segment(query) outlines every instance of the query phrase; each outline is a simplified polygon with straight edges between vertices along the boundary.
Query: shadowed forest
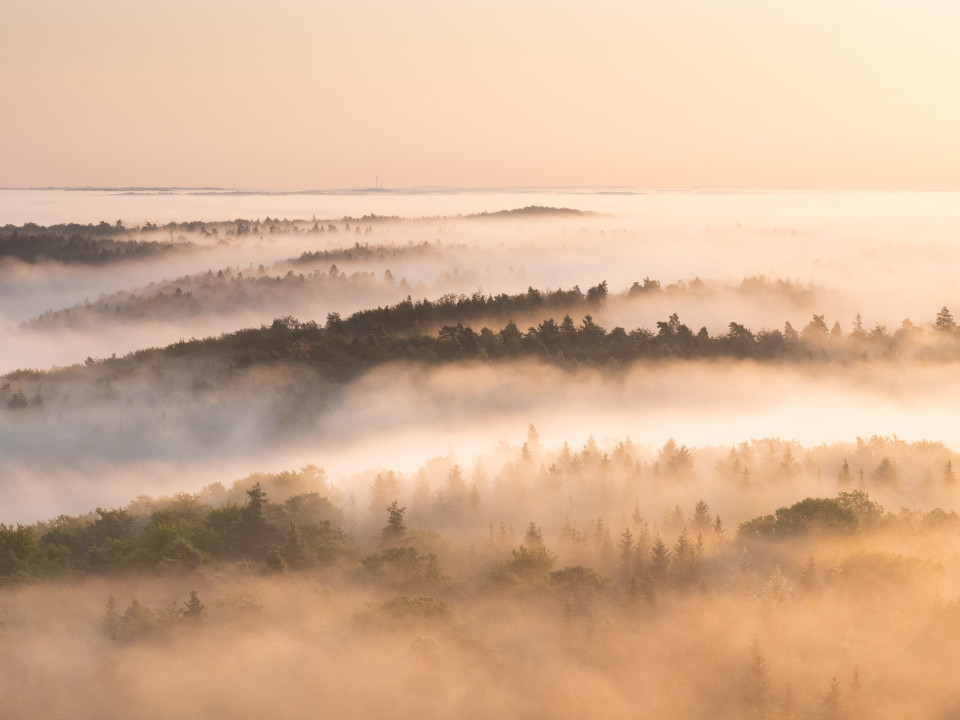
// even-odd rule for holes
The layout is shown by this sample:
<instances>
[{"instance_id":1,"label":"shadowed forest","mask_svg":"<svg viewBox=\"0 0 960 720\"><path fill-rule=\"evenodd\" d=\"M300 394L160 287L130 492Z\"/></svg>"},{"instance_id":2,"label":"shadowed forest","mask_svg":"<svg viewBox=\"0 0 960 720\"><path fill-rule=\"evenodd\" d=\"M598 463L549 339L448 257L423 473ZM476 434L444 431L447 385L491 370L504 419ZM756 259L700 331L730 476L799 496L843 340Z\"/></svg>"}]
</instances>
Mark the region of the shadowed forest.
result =
<instances>
[{"instance_id":1,"label":"shadowed forest","mask_svg":"<svg viewBox=\"0 0 960 720\"><path fill-rule=\"evenodd\" d=\"M0 227L0 310L6 341L0 357L0 685L3 717L365 717L950 718L960 715L951 659L960 636L960 535L956 374L960 367L954 241L960 218L937 197L909 194L868 202L860 196L798 194L581 198L581 208L523 203L448 216L415 210L358 216L135 222L131 213L114 222Z\"/></svg>"}]
</instances>

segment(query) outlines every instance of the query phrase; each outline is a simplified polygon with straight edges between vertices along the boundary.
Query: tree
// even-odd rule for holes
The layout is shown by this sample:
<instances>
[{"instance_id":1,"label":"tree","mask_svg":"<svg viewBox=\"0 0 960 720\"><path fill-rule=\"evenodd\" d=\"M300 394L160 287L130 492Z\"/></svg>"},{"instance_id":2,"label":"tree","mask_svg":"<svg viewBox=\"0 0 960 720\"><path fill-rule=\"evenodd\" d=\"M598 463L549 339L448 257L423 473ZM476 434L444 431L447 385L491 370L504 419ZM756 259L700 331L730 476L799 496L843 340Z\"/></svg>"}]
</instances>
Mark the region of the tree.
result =
<instances>
[{"instance_id":1,"label":"tree","mask_svg":"<svg viewBox=\"0 0 960 720\"><path fill-rule=\"evenodd\" d=\"M281 554L287 566L292 569L297 570L305 568L309 565L311 560L306 551L306 546L298 527L294 522L290 522L284 544L281 551Z\"/></svg>"},{"instance_id":2,"label":"tree","mask_svg":"<svg viewBox=\"0 0 960 720\"><path fill-rule=\"evenodd\" d=\"M393 471L385 471L377 474L373 482L370 493L369 510L370 518L379 517L383 507L393 500L401 495L402 486L400 481Z\"/></svg>"},{"instance_id":3,"label":"tree","mask_svg":"<svg viewBox=\"0 0 960 720\"><path fill-rule=\"evenodd\" d=\"M783 336L785 344L790 345L796 344L799 339L799 333L795 330L790 322L786 320L784 328Z\"/></svg>"},{"instance_id":4,"label":"tree","mask_svg":"<svg viewBox=\"0 0 960 720\"><path fill-rule=\"evenodd\" d=\"M859 667L855 666L853 670L853 676L850 685L850 689L848 701L848 716L853 720L858 720L863 716L862 699L861 695L862 685L859 672Z\"/></svg>"},{"instance_id":5,"label":"tree","mask_svg":"<svg viewBox=\"0 0 960 720\"><path fill-rule=\"evenodd\" d=\"M795 693L791 684L788 683L779 703L780 709L779 719L783 720L798 720L800 716L799 706Z\"/></svg>"},{"instance_id":6,"label":"tree","mask_svg":"<svg viewBox=\"0 0 960 720\"><path fill-rule=\"evenodd\" d=\"M698 559L696 546L691 544L688 531L685 527L679 535L673 550L673 558L674 576L677 583L685 584L693 580L697 572Z\"/></svg>"},{"instance_id":7,"label":"tree","mask_svg":"<svg viewBox=\"0 0 960 720\"><path fill-rule=\"evenodd\" d=\"M633 577L631 571L633 564L634 549L633 546L633 535L628 528L620 535L620 568L623 578Z\"/></svg>"},{"instance_id":8,"label":"tree","mask_svg":"<svg viewBox=\"0 0 960 720\"><path fill-rule=\"evenodd\" d=\"M520 547L512 550L512 558L494 569L491 573L491 578L494 582L519 585L530 583L545 579L549 574L556 560L556 555L542 545L530 549L522 545Z\"/></svg>"},{"instance_id":9,"label":"tree","mask_svg":"<svg viewBox=\"0 0 960 720\"><path fill-rule=\"evenodd\" d=\"M935 325L935 329L940 332L954 332L957 327L952 314L946 306L943 306L936 316Z\"/></svg>"},{"instance_id":10,"label":"tree","mask_svg":"<svg viewBox=\"0 0 960 720\"><path fill-rule=\"evenodd\" d=\"M541 530L532 520L528 526L527 530L525 534L524 543L529 549L543 545L543 539Z\"/></svg>"},{"instance_id":11,"label":"tree","mask_svg":"<svg viewBox=\"0 0 960 720\"><path fill-rule=\"evenodd\" d=\"M149 609L142 606L137 599L133 599L123 615L121 627L121 636L126 639L136 639L148 635L152 630L151 613Z\"/></svg>"},{"instance_id":12,"label":"tree","mask_svg":"<svg viewBox=\"0 0 960 720\"><path fill-rule=\"evenodd\" d=\"M801 571L799 578L799 582L802 587L808 591L812 591L816 589L819 583L817 572L817 564L813 553L809 553L806 563Z\"/></svg>"},{"instance_id":13,"label":"tree","mask_svg":"<svg viewBox=\"0 0 960 720\"><path fill-rule=\"evenodd\" d=\"M108 599L105 614L102 625L102 630L110 639L115 640L119 637L122 624L117 602L112 594Z\"/></svg>"},{"instance_id":14,"label":"tree","mask_svg":"<svg viewBox=\"0 0 960 720\"><path fill-rule=\"evenodd\" d=\"M702 533L709 529L712 524L712 520L709 506L702 498L695 504L694 513L691 523L695 532Z\"/></svg>"},{"instance_id":15,"label":"tree","mask_svg":"<svg viewBox=\"0 0 960 720\"><path fill-rule=\"evenodd\" d=\"M408 529L404 521L404 514L406 511L406 507L401 508L395 499L388 508L388 519L387 523L381 531L379 541L381 546L388 547L394 546L403 542L407 535Z\"/></svg>"},{"instance_id":16,"label":"tree","mask_svg":"<svg viewBox=\"0 0 960 720\"><path fill-rule=\"evenodd\" d=\"M889 457L883 457L879 465L871 474L877 480L883 482L894 482L899 478L899 474L895 464L891 461Z\"/></svg>"},{"instance_id":17,"label":"tree","mask_svg":"<svg viewBox=\"0 0 960 720\"><path fill-rule=\"evenodd\" d=\"M602 281L599 285L589 288L586 295L586 303L589 305L602 305L606 300L608 293L607 281Z\"/></svg>"},{"instance_id":18,"label":"tree","mask_svg":"<svg viewBox=\"0 0 960 720\"><path fill-rule=\"evenodd\" d=\"M839 720L842 716L842 702L840 690L840 685L838 679L834 676L831 681L831 686L820 706L819 713L820 720Z\"/></svg>"},{"instance_id":19,"label":"tree","mask_svg":"<svg viewBox=\"0 0 960 720\"><path fill-rule=\"evenodd\" d=\"M267 495L258 480L246 493L248 497L248 504L241 508L239 528L240 532L240 544L242 549L252 554L257 554L265 549L269 540L270 525L266 521L264 514L264 507L267 502Z\"/></svg>"},{"instance_id":20,"label":"tree","mask_svg":"<svg viewBox=\"0 0 960 720\"><path fill-rule=\"evenodd\" d=\"M432 553L427 554L419 553L414 547L405 546L385 549L382 553L368 556L361 561L361 566L366 577L387 585L399 592L412 590L429 591L438 589L445 579L440 570L437 556Z\"/></svg>"},{"instance_id":21,"label":"tree","mask_svg":"<svg viewBox=\"0 0 960 720\"><path fill-rule=\"evenodd\" d=\"M651 577L655 584L661 584L665 581L669 571L670 563L670 550L658 534L651 550L651 560L650 571Z\"/></svg>"},{"instance_id":22,"label":"tree","mask_svg":"<svg viewBox=\"0 0 960 720\"><path fill-rule=\"evenodd\" d=\"M845 457L838 473L838 481L845 484L850 482L851 477L851 473L848 461Z\"/></svg>"},{"instance_id":23,"label":"tree","mask_svg":"<svg viewBox=\"0 0 960 720\"><path fill-rule=\"evenodd\" d=\"M185 607L181 612L182 616L187 620L196 621L204 617L205 607L203 603L199 600L197 591L191 589L190 593L190 600L184 603Z\"/></svg>"},{"instance_id":24,"label":"tree","mask_svg":"<svg viewBox=\"0 0 960 720\"><path fill-rule=\"evenodd\" d=\"M746 522L742 523L738 531L738 536L744 538L771 538L782 539L814 531L823 534L853 535L859 528L859 521L855 512L840 501L828 498L807 498L788 508L784 507L777 509L775 515L762 516Z\"/></svg>"},{"instance_id":25,"label":"tree","mask_svg":"<svg viewBox=\"0 0 960 720\"><path fill-rule=\"evenodd\" d=\"M824 320L824 315L818 315L814 314L811 321L803 328L802 335L805 340L820 339L827 337L829 333L829 329Z\"/></svg>"},{"instance_id":26,"label":"tree","mask_svg":"<svg viewBox=\"0 0 960 720\"><path fill-rule=\"evenodd\" d=\"M770 701L770 684L769 673L765 659L760 650L759 641L756 637L750 649L750 660L742 681L741 696L746 717L762 720L768 717Z\"/></svg>"}]
</instances>

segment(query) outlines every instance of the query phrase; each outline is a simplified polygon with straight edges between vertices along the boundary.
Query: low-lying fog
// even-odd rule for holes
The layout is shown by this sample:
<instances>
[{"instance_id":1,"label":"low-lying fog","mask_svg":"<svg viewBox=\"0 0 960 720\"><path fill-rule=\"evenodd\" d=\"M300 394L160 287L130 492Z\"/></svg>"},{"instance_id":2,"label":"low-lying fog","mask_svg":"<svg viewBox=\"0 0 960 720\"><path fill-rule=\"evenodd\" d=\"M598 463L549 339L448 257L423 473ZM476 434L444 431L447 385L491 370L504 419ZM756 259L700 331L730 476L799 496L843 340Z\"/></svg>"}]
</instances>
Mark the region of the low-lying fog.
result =
<instances>
[{"instance_id":1,"label":"low-lying fog","mask_svg":"<svg viewBox=\"0 0 960 720\"><path fill-rule=\"evenodd\" d=\"M955 270L960 259L958 193L696 192L577 191L278 193L0 191L0 224L123 221L129 239L183 243L148 260L0 262L0 636L0 715L7 717L465 717L850 718L958 717L952 659L960 631L960 525L957 472L960 337L947 307L960 312ZM445 362L424 343L417 362L364 361L391 345L375 329L324 356L310 356L305 342L262 344L267 334L296 339L287 320L264 332L240 334L232 353L194 352L200 343L125 359L132 351L264 325L290 314L305 322L420 298L596 287L605 280L609 295L589 308L600 326L652 329L675 313L692 330L722 336L733 321L753 331L828 327L801 351L754 360L730 352L715 359L654 358L586 364L554 352ZM567 207L595 214L520 213L489 217L453 217L534 206ZM552 314L540 309L513 318L523 330ZM163 228L171 222L200 221L192 230ZM320 338L344 337L334 321ZM916 328L891 338L908 317Z\"/></svg>"},{"instance_id":2,"label":"low-lying fog","mask_svg":"<svg viewBox=\"0 0 960 720\"><path fill-rule=\"evenodd\" d=\"M320 465L340 481L357 471L380 466L409 472L427 458L454 452L466 462L504 440L515 440L533 422L547 443L629 437L645 446L657 448L670 438L695 446L728 445L758 437L780 437L810 446L878 435L896 436L907 441L935 440L955 449L960 446L953 410L960 402L956 364L909 365L879 361L864 365L789 365L725 362L648 363L609 377L594 369L571 372L534 362L438 367L386 365L343 387L322 383L305 370L254 370L224 379L220 385L165 376L159 387L118 379L107 387L63 386L62 394L36 407L1 412L5 498L0 522L31 522L64 512L119 505L142 492L161 494L195 490L214 481L228 482L253 470L279 471L308 464Z\"/></svg>"},{"instance_id":3,"label":"low-lying fog","mask_svg":"<svg viewBox=\"0 0 960 720\"><path fill-rule=\"evenodd\" d=\"M10 198L26 191L2 191L0 222L84 220L109 199L111 212L130 227L166 219L222 221L238 216L252 222L256 232L213 239L185 231L143 233L142 238L194 242L198 250L169 253L149 262L127 261L96 267L0 262L0 324L6 337L0 355L0 369L62 365L110 355L269 322L281 314L322 321L330 311L345 314L370 306L451 293L494 293L591 286L606 280L612 294L621 293L648 277L667 289L702 281L710 291L707 298L688 291L615 311L599 319L608 326L649 327L676 311L689 326L722 332L732 320L753 329L782 327L786 320L801 328L815 312L848 332L859 312L866 327L898 328L904 319L930 323L941 306L958 304L953 274L960 214L954 193L818 193L814 192L597 194L591 193L284 195L135 195L50 191L58 200L26 218ZM327 272L334 263L345 274L372 274L377 282L356 283L348 293L275 291L271 298L237 308L204 301L189 316L143 317L139 323L123 323L112 294L121 292L147 298L173 290L162 285L225 270L281 279L289 273ZM102 299L113 311L72 329L58 325L51 333L21 331L20 324L44 314ZM518 208L536 204L568 207L603 214L546 218L534 215L478 219L408 219ZM278 218L278 211L298 210L308 229L314 216L337 232L270 233L267 217ZM338 262L288 263L304 253L352 248L356 244L392 250ZM788 292L736 293L745 279L762 277L770 283L789 282ZM405 221L343 221L346 215L401 215ZM433 246L428 254L416 249L425 242ZM382 280L389 269L393 283Z\"/></svg>"},{"instance_id":4,"label":"low-lying fog","mask_svg":"<svg viewBox=\"0 0 960 720\"><path fill-rule=\"evenodd\" d=\"M815 313L849 333L859 312L866 331L881 324L892 333L905 317L929 327L941 306L955 304L956 235L960 228L960 204L951 193L503 193L308 195L138 194L50 191L2 191L2 222L120 219L129 229L146 222L246 219L253 224L246 234L143 230L143 238L195 243L196 247L150 260L90 266L6 261L0 265L0 315L4 328L1 367L46 369L262 324L284 314L310 320L418 297L594 286L605 279L611 295L595 319L604 327L651 328L675 311L688 326L721 335L732 320L753 329L803 327ZM281 468L309 461L350 473L358 464L404 466L453 447L469 456L534 421L549 439L630 435L654 447L672 435L694 444L730 443L754 437L779 436L814 443L877 433L960 445L948 411L955 403L952 365L926 367L903 362L852 367L757 366L749 363L645 365L615 377L520 364L425 370L387 366L341 389L289 376L235 374L230 381L192 377L59 389L56 401L13 414L4 409L0 445L7 494L0 519L10 522L100 504L118 503L143 489L165 492L198 487L211 479L208 468ZM459 218L455 215L532 206L567 207L598 214ZM269 219L283 216L305 221L299 232L271 232ZM49 486L76 497L60 509L44 498ZM660 291L627 297L633 283L660 282ZM170 302L182 285L193 302L187 309ZM348 251L357 244L371 251L302 258L304 253ZM406 219L349 221L347 216L396 215ZM138 487L139 465L151 466L145 489ZM88 481L63 483L63 473Z\"/></svg>"}]
</instances>

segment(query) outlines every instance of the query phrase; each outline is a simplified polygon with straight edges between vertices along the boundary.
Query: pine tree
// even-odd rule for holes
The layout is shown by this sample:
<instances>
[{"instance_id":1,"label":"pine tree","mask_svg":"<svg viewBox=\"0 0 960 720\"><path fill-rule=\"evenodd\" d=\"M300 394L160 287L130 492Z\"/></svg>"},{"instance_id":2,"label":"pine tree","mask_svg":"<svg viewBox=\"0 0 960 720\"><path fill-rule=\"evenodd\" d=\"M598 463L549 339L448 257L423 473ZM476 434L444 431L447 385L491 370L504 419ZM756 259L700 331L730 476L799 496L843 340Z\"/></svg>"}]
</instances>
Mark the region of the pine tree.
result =
<instances>
[{"instance_id":1,"label":"pine tree","mask_svg":"<svg viewBox=\"0 0 960 720\"><path fill-rule=\"evenodd\" d=\"M798 720L800 716L799 704L794 691L792 685L788 684L786 688L779 704L779 720Z\"/></svg>"},{"instance_id":2,"label":"pine tree","mask_svg":"<svg viewBox=\"0 0 960 720\"><path fill-rule=\"evenodd\" d=\"M620 535L620 569L621 575L624 579L629 578L632 580L632 571L634 551L633 542L633 535L628 528Z\"/></svg>"},{"instance_id":3,"label":"pine tree","mask_svg":"<svg viewBox=\"0 0 960 720\"><path fill-rule=\"evenodd\" d=\"M697 503L694 509L694 514L692 520L692 525L695 531L702 533L709 528L712 522L711 520L710 509L707 503L701 498Z\"/></svg>"},{"instance_id":4,"label":"pine tree","mask_svg":"<svg viewBox=\"0 0 960 720\"><path fill-rule=\"evenodd\" d=\"M830 689L824 698L820 706L819 713L820 720L839 720L843 717L842 712L842 701L840 689L840 684L837 678L832 677Z\"/></svg>"},{"instance_id":5,"label":"pine tree","mask_svg":"<svg viewBox=\"0 0 960 720\"><path fill-rule=\"evenodd\" d=\"M851 473L848 461L845 457L838 473L838 482L845 484L849 482L851 478Z\"/></svg>"},{"instance_id":6,"label":"pine tree","mask_svg":"<svg viewBox=\"0 0 960 720\"><path fill-rule=\"evenodd\" d=\"M940 332L952 332L956 330L957 326L949 309L945 306L943 306L936 316L935 325L935 329Z\"/></svg>"},{"instance_id":7,"label":"pine tree","mask_svg":"<svg viewBox=\"0 0 960 720\"><path fill-rule=\"evenodd\" d=\"M673 550L673 562L675 579L679 584L684 584L692 578L693 556L694 550L690 542L688 531L684 528L678 537Z\"/></svg>"},{"instance_id":8,"label":"pine tree","mask_svg":"<svg viewBox=\"0 0 960 720\"><path fill-rule=\"evenodd\" d=\"M205 607L203 603L199 600L197 591L191 589L189 602L184 603L185 607L181 612L183 617L188 620L194 621L199 620L204 617Z\"/></svg>"},{"instance_id":9,"label":"pine tree","mask_svg":"<svg viewBox=\"0 0 960 720\"><path fill-rule=\"evenodd\" d=\"M310 561L306 551L306 545L296 524L292 522L289 525L285 542L281 552L283 558L289 568L296 569L302 569L308 566Z\"/></svg>"},{"instance_id":10,"label":"pine tree","mask_svg":"<svg viewBox=\"0 0 960 720\"><path fill-rule=\"evenodd\" d=\"M407 535L408 529L404 521L404 514L406 511L406 507L400 508L396 499L388 508L388 520L386 525L382 528L379 541L381 546L388 547L394 546L404 541Z\"/></svg>"},{"instance_id":11,"label":"pine tree","mask_svg":"<svg viewBox=\"0 0 960 720\"><path fill-rule=\"evenodd\" d=\"M816 589L819 583L817 572L817 564L813 553L809 554L805 565L800 574L799 579L800 584L806 591L812 591Z\"/></svg>"},{"instance_id":12,"label":"pine tree","mask_svg":"<svg viewBox=\"0 0 960 720\"><path fill-rule=\"evenodd\" d=\"M769 673L765 659L760 650L759 642L756 637L750 649L750 660L742 681L741 696L743 706L746 717L758 720L763 720L768 717L770 701L770 684Z\"/></svg>"},{"instance_id":13,"label":"pine tree","mask_svg":"<svg viewBox=\"0 0 960 720\"><path fill-rule=\"evenodd\" d=\"M529 548L539 547L543 545L542 531L532 520L529 524L524 537L524 544Z\"/></svg>"},{"instance_id":14,"label":"pine tree","mask_svg":"<svg viewBox=\"0 0 960 720\"><path fill-rule=\"evenodd\" d=\"M765 607L769 610L775 610L781 607L790 597L790 589L787 581L778 563L765 583L763 590L763 602Z\"/></svg>"},{"instance_id":15,"label":"pine tree","mask_svg":"<svg viewBox=\"0 0 960 720\"><path fill-rule=\"evenodd\" d=\"M135 639L150 634L152 629L151 614L150 610L142 606L137 599L133 599L124 613L121 624L121 637L128 639Z\"/></svg>"},{"instance_id":16,"label":"pine tree","mask_svg":"<svg viewBox=\"0 0 960 720\"><path fill-rule=\"evenodd\" d=\"M651 550L651 563L649 572L653 583L659 585L663 583L668 575L670 564L670 550L665 544L658 534Z\"/></svg>"},{"instance_id":17,"label":"pine tree","mask_svg":"<svg viewBox=\"0 0 960 720\"><path fill-rule=\"evenodd\" d=\"M118 639L121 629L121 618L115 597L112 594L108 599L106 606L106 610L102 625L102 629L104 633L113 640Z\"/></svg>"},{"instance_id":18,"label":"pine tree","mask_svg":"<svg viewBox=\"0 0 960 720\"><path fill-rule=\"evenodd\" d=\"M242 549L248 553L255 554L262 552L269 541L269 534L270 528L264 516L264 507L267 502L267 494L262 489L260 482L256 482L250 490L246 491L248 502L241 510L240 523L240 542Z\"/></svg>"},{"instance_id":19,"label":"pine tree","mask_svg":"<svg viewBox=\"0 0 960 720\"><path fill-rule=\"evenodd\" d=\"M674 509L669 515L667 521L668 527L674 530L679 530L685 526L685 516L679 504L676 504Z\"/></svg>"},{"instance_id":20,"label":"pine tree","mask_svg":"<svg viewBox=\"0 0 960 720\"><path fill-rule=\"evenodd\" d=\"M850 689L848 701L848 717L852 720L858 720L863 717L862 698L861 692L862 688L859 672L859 667L855 666L853 670L853 676L850 685Z\"/></svg>"},{"instance_id":21,"label":"pine tree","mask_svg":"<svg viewBox=\"0 0 960 720\"><path fill-rule=\"evenodd\" d=\"M957 482L957 477L955 472L952 467L952 460L948 459L945 467L944 476L944 482L949 485L955 485Z\"/></svg>"}]
</instances>

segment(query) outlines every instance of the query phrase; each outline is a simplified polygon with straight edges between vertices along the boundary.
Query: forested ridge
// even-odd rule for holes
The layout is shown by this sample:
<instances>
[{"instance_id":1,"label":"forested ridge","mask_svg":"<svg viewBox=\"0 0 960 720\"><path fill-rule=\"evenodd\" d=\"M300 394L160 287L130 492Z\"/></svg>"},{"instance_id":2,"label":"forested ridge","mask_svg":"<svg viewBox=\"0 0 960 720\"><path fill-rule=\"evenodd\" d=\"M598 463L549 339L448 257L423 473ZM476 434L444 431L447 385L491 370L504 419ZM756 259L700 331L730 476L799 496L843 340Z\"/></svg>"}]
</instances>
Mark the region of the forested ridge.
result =
<instances>
[{"instance_id":1,"label":"forested ridge","mask_svg":"<svg viewBox=\"0 0 960 720\"><path fill-rule=\"evenodd\" d=\"M884 223L887 195L838 224L837 206L803 193L792 217L760 196L649 196L610 216L533 205L515 210L417 218L363 213L404 207L396 198L301 205L255 200L189 216L262 215L222 221L0 227L3 315L9 329L0 384L2 511L0 526L0 675L0 715L12 717L353 718L675 718L711 720L893 720L960 717L952 660L960 637L960 461L952 419L960 345L949 266L957 253L941 223L942 197ZM481 209L490 201L448 198L427 208ZM125 219L162 206L153 198L134 204ZM309 217L324 207L353 213L335 218Z\"/></svg>"},{"instance_id":2,"label":"forested ridge","mask_svg":"<svg viewBox=\"0 0 960 720\"><path fill-rule=\"evenodd\" d=\"M611 369L644 360L747 359L766 362L850 362L901 358L953 361L960 358L960 336L951 312L944 306L926 328L906 320L892 335L880 324L867 331L857 317L852 332L844 333L836 321L831 329L822 315L816 315L798 331L787 321L783 330L752 330L732 321L726 334L710 335L704 326L695 332L674 314L657 324L656 330L615 328L608 330L595 323L589 311L601 308L607 297L606 282L586 290L529 291L514 295L447 295L437 300L407 300L391 306L359 311L343 319L336 313L329 314L324 325L291 317L276 318L272 324L201 339L184 340L160 349L145 349L120 358L87 361L87 365L101 366L100 373L116 371L160 358L213 360L229 367L241 368L259 364L292 363L313 368L323 379L346 380L382 363L404 361L431 364L471 361L485 362L525 358L541 360L570 369L592 366ZM555 307L585 313L578 323L567 313L557 320L552 317L522 331L509 317L532 313L550 314ZM7 397L16 390L11 383L65 371L23 370L5 376ZM485 325L476 330L467 323L479 318L505 323L497 331ZM434 334L424 329L440 327Z\"/></svg>"},{"instance_id":3,"label":"forested ridge","mask_svg":"<svg viewBox=\"0 0 960 720\"><path fill-rule=\"evenodd\" d=\"M46 226L31 222L20 226L9 224L0 227L0 258L13 258L29 263L52 261L71 264L101 264L119 260L149 258L163 252L192 249L199 246L183 234L194 234L207 241L217 241L232 237L296 234L348 233L370 235L374 224L389 222L393 224L443 221L448 218L437 217L413 219L369 214L358 218L349 216L336 219L283 219L267 217L263 220L239 218L231 221L184 221L159 224L146 222L138 226L127 227L119 220L113 224L103 221L96 224L64 223ZM538 206L529 206L522 208L455 216L460 220L560 217L564 218L593 214L573 209ZM311 262L318 259L363 256L363 252L305 251L299 262Z\"/></svg>"},{"instance_id":4,"label":"forested ridge","mask_svg":"<svg viewBox=\"0 0 960 720\"><path fill-rule=\"evenodd\" d=\"M30 224L18 227L8 225L0 229L0 258L10 258L29 263L38 263L49 260L70 264L100 264L123 260L152 258L161 254L193 249L197 246L183 238L176 240L141 239L134 236L118 221L114 226L102 221L98 226L70 224L47 227Z\"/></svg>"},{"instance_id":5,"label":"forested ridge","mask_svg":"<svg viewBox=\"0 0 960 720\"><path fill-rule=\"evenodd\" d=\"M411 642L408 661L420 666L420 642L456 663L469 660L485 684L501 668L513 668L510 628L521 621L525 644L561 655L563 664L612 667L623 661L621 635L650 658L663 658L663 643L684 648L700 680L679 679L687 712L705 713L718 693L726 698L718 717L805 717L835 707L838 717L886 717L884 702L898 707L913 700L895 675L898 665L877 629L887 627L895 641L921 632L927 652L943 650L949 634L936 638L934 627L960 627L956 601L939 595L930 580L953 588L958 580L948 562L960 535L960 515L940 509L887 511L874 497L901 483L930 482L935 496L956 498L955 456L940 445L879 438L808 450L773 439L740 444L718 459L706 486L694 462L701 452L670 441L653 455L626 439L603 451L591 437L580 449L544 450L532 426L522 447L503 449L500 463L464 469L452 458L435 458L411 476L380 469L359 495L336 486L316 466L275 474L264 473L163 498L141 497L124 507L14 527L0 524L0 584L12 589L96 582L100 597L83 590L88 634L120 651L137 646L152 654L174 647L191 654L196 643L292 632L318 634L310 613L329 607L322 634L347 654L370 640ZM797 490L823 475L834 494L806 497L765 515L739 520L755 489L784 486ZM849 622L864 649L837 651L845 635L811 633L810 623L832 624ZM703 634L691 643L681 629L693 623L700 633L723 623L724 632ZM797 666L779 653L785 644L813 662ZM159 589L177 599L170 604L152 599ZM725 657L725 669L706 671L716 656ZM949 701L942 691L925 699L933 705ZM717 498L699 496L708 485Z\"/></svg>"},{"instance_id":6,"label":"forested ridge","mask_svg":"<svg viewBox=\"0 0 960 720\"><path fill-rule=\"evenodd\" d=\"M603 452L592 438L576 453L567 443L558 451L544 452L532 427L526 443L500 466L492 482L478 466L470 473L448 458L435 458L411 478L386 470L378 472L367 490L369 500L358 507L356 498L329 482L323 470L314 466L276 474L259 473L235 481L229 489L217 481L196 492L158 498L142 496L123 508L103 509L17 527L0 524L0 582L32 582L62 574L190 570L202 564L248 561L274 571L381 562L364 553L410 544L445 554L462 552L468 542L493 557L518 542L530 551L544 544L544 532L566 554L582 557L600 577L627 584L650 579L650 572L667 574L671 546L674 550L674 571L701 582L700 570L682 567L685 556L698 567L706 549L815 538L839 539L890 531L913 536L942 531L960 536L960 515L937 507L926 512L905 508L890 513L869 497L869 487L882 493L901 486L926 485L925 492L953 497L959 491L953 453L937 443L907 443L886 437L809 450L773 438L744 443L716 461L711 471L713 490L736 513L738 499L771 482L802 487L804 476L828 474L837 492L834 497L808 498L729 527L702 497L689 507L680 506L702 482L695 467L696 450L670 440L651 458L628 439ZM615 564L612 553L617 535L621 553ZM494 579L503 568L496 564L487 568ZM660 555L661 568L648 565ZM463 557L454 562L464 572ZM731 579L713 578L724 585Z\"/></svg>"}]
</instances>

